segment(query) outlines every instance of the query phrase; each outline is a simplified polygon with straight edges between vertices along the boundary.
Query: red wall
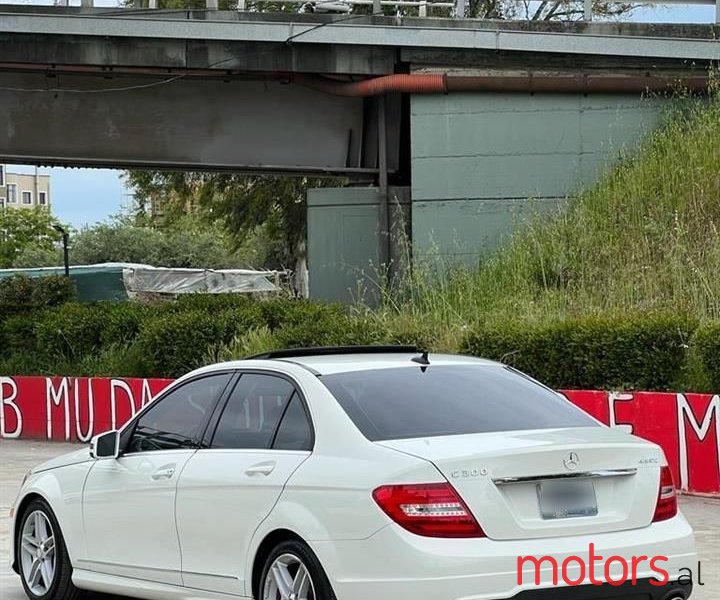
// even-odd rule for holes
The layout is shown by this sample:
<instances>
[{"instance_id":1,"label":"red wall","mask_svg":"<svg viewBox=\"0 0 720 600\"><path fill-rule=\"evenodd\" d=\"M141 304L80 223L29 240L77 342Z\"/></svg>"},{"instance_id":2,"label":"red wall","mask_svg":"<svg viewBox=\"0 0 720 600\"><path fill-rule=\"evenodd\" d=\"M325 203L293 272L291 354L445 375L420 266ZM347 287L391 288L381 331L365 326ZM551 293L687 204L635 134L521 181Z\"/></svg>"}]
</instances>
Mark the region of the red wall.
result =
<instances>
[{"instance_id":1,"label":"red wall","mask_svg":"<svg viewBox=\"0 0 720 600\"><path fill-rule=\"evenodd\" d=\"M58 378L35 377L0 377L0 438L31 438L64 441L88 441L92 435L122 425L172 381L157 379ZM566 396L573 402L606 424L630 424L635 434L659 444L663 447L675 475L676 482L683 490L700 493L720 494L720 395L641 392L631 393L610 393L599 391L566 391Z\"/></svg>"}]
</instances>

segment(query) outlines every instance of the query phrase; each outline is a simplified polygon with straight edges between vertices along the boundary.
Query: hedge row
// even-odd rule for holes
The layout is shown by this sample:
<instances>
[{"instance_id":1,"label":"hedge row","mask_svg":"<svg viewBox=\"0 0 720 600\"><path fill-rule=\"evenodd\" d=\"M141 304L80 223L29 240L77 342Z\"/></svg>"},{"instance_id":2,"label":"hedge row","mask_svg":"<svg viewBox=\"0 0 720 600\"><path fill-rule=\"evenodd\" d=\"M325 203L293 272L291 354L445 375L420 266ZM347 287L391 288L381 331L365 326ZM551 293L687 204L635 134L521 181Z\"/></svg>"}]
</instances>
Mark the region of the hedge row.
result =
<instances>
[{"instance_id":1,"label":"hedge row","mask_svg":"<svg viewBox=\"0 0 720 600\"><path fill-rule=\"evenodd\" d=\"M379 341L376 336L368 335L358 320L351 318L341 306L285 299L255 300L246 297L197 295L184 298L175 303L153 306L125 303L66 304L58 307L15 314L0 314L0 340L3 350L0 360L0 371L15 375L38 373L78 375L94 375L105 369L98 365L98 359L112 351L126 356L131 345L132 364L122 365L123 372L115 375L125 375L174 377L205 363L213 350L254 329L266 328L275 336L274 345L292 346L368 343Z\"/></svg>"},{"instance_id":2,"label":"hedge row","mask_svg":"<svg viewBox=\"0 0 720 600\"><path fill-rule=\"evenodd\" d=\"M62 305L75 299L76 292L73 281L63 275L50 275L42 277L33 278L23 275L14 275L0 280L0 312L4 314L22 312L46 307Z\"/></svg>"},{"instance_id":3,"label":"hedge row","mask_svg":"<svg viewBox=\"0 0 720 600\"><path fill-rule=\"evenodd\" d=\"M76 375L153 376L174 377L217 358L239 358L251 348L254 352L272 348L350 344L409 343L436 351L442 339L457 339L432 329L427 320L352 314L339 305L284 299L255 300L244 296L196 296L183 297L176 303L150 306L127 303L67 304L57 307L14 314L0 314L0 375L45 374ZM678 315L637 313L576 318L556 323L530 326L513 323L490 323L471 328L462 335L457 348L441 348L503 361L556 388L720 391L720 323L703 323Z\"/></svg>"},{"instance_id":4,"label":"hedge row","mask_svg":"<svg viewBox=\"0 0 720 600\"><path fill-rule=\"evenodd\" d=\"M581 389L619 389L672 390L687 386L688 361L691 355L691 343L698 325L695 320L680 316L656 314L617 316L593 316L538 326L523 326L510 324L487 326L471 332L464 340L462 350L467 353L503 361L556 388ZM697 350L703 367L720 375L720 362L713 353L713 343L720 345L720 330L708 335L709 341L698 345Z\"/></svg>"}]
</instances>

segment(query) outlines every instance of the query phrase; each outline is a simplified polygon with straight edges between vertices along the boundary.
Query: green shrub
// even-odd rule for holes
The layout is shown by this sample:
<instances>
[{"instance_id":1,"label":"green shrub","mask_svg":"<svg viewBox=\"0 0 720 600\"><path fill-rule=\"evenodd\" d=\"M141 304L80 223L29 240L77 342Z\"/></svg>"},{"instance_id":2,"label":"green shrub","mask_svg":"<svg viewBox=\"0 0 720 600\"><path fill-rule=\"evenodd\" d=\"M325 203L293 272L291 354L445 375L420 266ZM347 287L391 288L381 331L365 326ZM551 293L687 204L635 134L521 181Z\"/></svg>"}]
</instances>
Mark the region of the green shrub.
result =
<instances>
[{"instance_id":1,"label":"green shrub","mask_svg":"<svg viewBox=\"0 0 720 600\"><path fill-rule=\"evenodd\" d=\"M244 309L257 304L257 300L248 294L215 294L194 293L190 294L181 295L169 306L171 311L202 310L215 311L229 309Z\"/></svg>"},{"instance_id":2,"label":"green shrub","mask_svg":"<svg viewBox=\"0 0 720 600\"><path fill-rule=\"evenodd\" d=\"M236 335L229 342L212 347L204 359L207 364L211 363L224 362L238 360L251 356L274 350L279 348L279 343L277 339L267 326L262 326L249 329L243 334Z\"/></svg>"},{"instance_id":3,"label":"green shrub","mask_svg":"<svg viewBox=\"0 0 720 600\"><path fill-rule=\"evenodd\" d=\"M36 330L38 321L43 312L28 312L7 316L2 323L0 339L3 348L2 357L5 359L14 354L23 354L28 353L37 354L36 343Z\"/></svg>"},{"instance_id":4,"label":"green shrub","mask_svg":"<svg viewBox=\"0 0 720 600\"><path fill-rule=\"evenodd\" d=\"M696 391L706 391L700 388L707 386L707 390L716 393L720 392L720 323L716 322L704 323L697 331L693 340L693 354L697 359L701 373L694 378L696 381L704 376L705 381L700 381ZM705 382L705 386L701 385Z\"/></svg>"},{"instance_id":5,"label":"green shrub","mask_svg":"<svg viewBox=\"0 0 720 600\"><path fill-rule=\"evenodd\" d=\"M369 320L354 318L348 315L329 310L319 312L296 322L290 322L274 331L279 347L284 348L372 344L383 342L382 333L377 330Z\"/></svg>"},{"instance_id":6,"label":"green shrub","mask_svg":"<svg viewBox=\"0 0 720 600\"><path fill-rule=\"evenodd\" d=\"M69 278L62 275L49 275L33 279L32 293L31 297L32 303L35 307L47 307L58 306L75 300L76 296L76 291L74 282Z\"/></svg>"},{"instance_id":7,"label":"green shrub","mask_svg":"<svg viewBox=\"0 0 720 600\"><path fill-rule=\"evenodd\" d=\"M70 360L77 360L89 353L94 352L100 349L102 340L102 333L107 320L107 312L104 306L92 304L76 304L72 303L46 311L39 320L36 327L36 334L38 351L51 361L58 361L64 358Z\"/></svg>"},{"instance_id":8,"label":"green shrub","mask_svg":"<svg viewBox=\"0 0 720 600\"><path fill-rule=\"evenodd\" d=\"M533 326L509 324L480 327L470 333L463 342L463 350L469 353L505 362L557 389L610 389L671 390L681 381L689 342L696 326L694 320L680 316L653 314L631 314L619 316L596 316L571 319L551 324Z\"/></svg>"},{"instance_id":9,"label":"green shrub","mask_svg":"<svg viewBox=\"0 0 720 600\"><path fill-rule=\"evenodd\" d=\"M226 344L234 338L261 324L258 315L253 311L226 310L213 313L197 310L190 310L182 312L170 313L149 319L142 325L139 340L146 359L149 371L156 376L175 377L206 363L206 357L213 348Z\"/></svg>"},{"instance_id":10,"label":"green shrub","mask_svg":"<svg viewBox=\"0 0 720 600\"><path fill-rule=\"evenodd\" d=\"M102 305L105 319L100 335L103 346L107 345L124 344L136 340L139 335L143 321L149 317L154 312L145 305L128 302L126 303L109 303Z\"/></svg>"},{"instance_id":11,"label":"green shrub","mask_svg":"<svg viewBox=\"0 0 720 600\"><path fill-rule=\"evenodd\" d=\"M26 275L17 274L0 280L0 307L3 311L12 310L22 310L33 306L33 301L34 280Z\"/></svg>"},{"instance_id":12,"label":"green shrub","mask_svg":"<svg viewBox=\"0 0 720 600\"><path fill-rule=\"evenodd\" d=\"M0 308L4 312L15 312L57 306L73 300L76 294L74 284L70 279L60 275L51 275L33 278L22 274L18 274L0 280Z\"/></svg>"},{"instance_id":13,"label":"green shrub","mask_svg":"<svg viewBox=\"0 0 720 600\"><path fill-rule=\"evenodd\" d=\"M42 358L36 352L28 351L20 351L0 357L0 376L22 376L35 375L54 374Z\"/></svg>"},{"instance_id":14,"label":"green shrub","mask_svg":"<svg viewBox=\"0 0 720 600\"><path fill-rule=\"evenodd\" d=\"M302 299L278 298L273 298L258 302L258 308L265 324L272 332L285 326L295 326L314 321L321 321L325 323L343 318L347 313L347 307L340 305Z\"/></svg>"},{"instance_id":15,"label":"green shrub","mask_svg":"<svg viewBox=\"0 0 720 600\"><path fill-rule=\"evenodd\" d=\"M78 361L71 361L54 366L55 372L60 375L98 377L147 377L152 375L148 370L147 364L139 344L128 344L112 343L95 352L85 355Z\"/></svg>"}]
</instances>

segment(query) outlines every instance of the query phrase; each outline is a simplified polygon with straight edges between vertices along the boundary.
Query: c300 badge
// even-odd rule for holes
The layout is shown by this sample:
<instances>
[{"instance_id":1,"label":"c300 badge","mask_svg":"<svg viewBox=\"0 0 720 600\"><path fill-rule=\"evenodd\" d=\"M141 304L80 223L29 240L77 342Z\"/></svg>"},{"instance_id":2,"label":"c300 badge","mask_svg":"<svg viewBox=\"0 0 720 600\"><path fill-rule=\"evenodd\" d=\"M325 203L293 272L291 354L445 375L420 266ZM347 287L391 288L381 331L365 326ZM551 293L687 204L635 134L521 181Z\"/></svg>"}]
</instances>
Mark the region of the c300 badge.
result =
<instances>
[{"instance_id":1,"label":"c300 badge","mask_svg":"<svg viewBox=\"0 0 720 600\"><path fill-rule=\"evenodd\" d=\"M487 475L488 471L486 468L475 468L473 469L461 469L455 470L451 472L451 478L458 479L476 478L478 477Z\"/></svg>"}]
</instances>

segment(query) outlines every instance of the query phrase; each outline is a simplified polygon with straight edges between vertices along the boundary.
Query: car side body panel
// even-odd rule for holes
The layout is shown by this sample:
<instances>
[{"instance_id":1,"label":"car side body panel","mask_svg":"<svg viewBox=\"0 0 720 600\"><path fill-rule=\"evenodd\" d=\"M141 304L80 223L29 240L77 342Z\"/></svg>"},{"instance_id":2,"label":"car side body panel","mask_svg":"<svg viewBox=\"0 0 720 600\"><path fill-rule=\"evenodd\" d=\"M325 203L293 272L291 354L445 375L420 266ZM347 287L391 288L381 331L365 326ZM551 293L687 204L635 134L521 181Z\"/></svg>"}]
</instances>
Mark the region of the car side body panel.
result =
<instances>
[{"instance_id":1,"label":"car side body panel","mask_svg":"<svg viewBox=\"0 0 720 600\"><path fill-rule=\"evenodd\" d=\"M204 449L197 451L188 463L179 480L176 498L176 522L182 557L182 581L185 586L209 591L242 595L246 588L246 581L251 575L251 571L243 570L245 563L239 556L243 549L247 548L257 527L273 510L290 476L310 456L309 452L227 449Z\"/></svg>"}]
</instances>

